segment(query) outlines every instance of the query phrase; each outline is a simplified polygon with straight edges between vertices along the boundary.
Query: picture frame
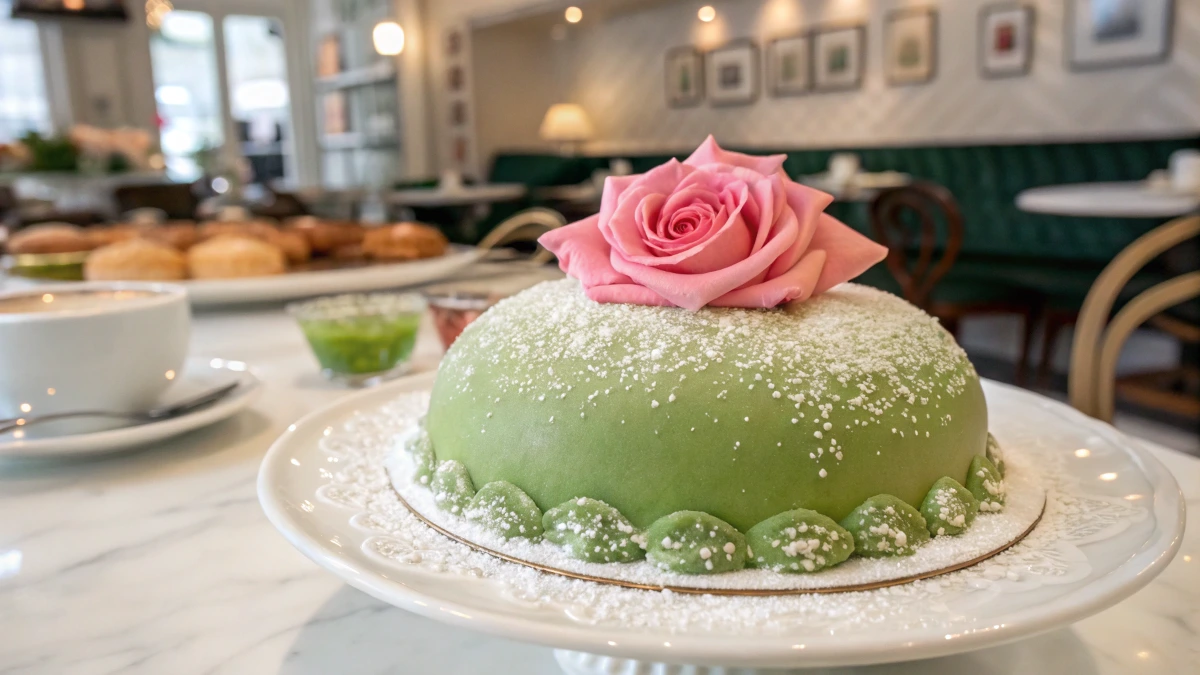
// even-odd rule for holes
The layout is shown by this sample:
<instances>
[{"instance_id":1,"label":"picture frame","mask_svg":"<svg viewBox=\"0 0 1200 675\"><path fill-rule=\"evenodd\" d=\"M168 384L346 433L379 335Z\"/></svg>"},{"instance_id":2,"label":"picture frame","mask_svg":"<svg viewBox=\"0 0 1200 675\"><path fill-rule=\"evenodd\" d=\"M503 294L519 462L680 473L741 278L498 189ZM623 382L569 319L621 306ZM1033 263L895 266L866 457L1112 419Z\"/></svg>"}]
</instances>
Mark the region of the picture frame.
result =
<instances>
[{"instance_id":1,"label":"picture frame","mask_svg":"<svg viewBox=\"0 0 1200 675\"><path fill-rule=\"evenodd\" d=\"M927 83L933 79L936 73L937 53L937 11L932 8L914 8L890 11L885 17L884 30L884 64L885 78L889 85L898 86Z\"/></svg>"},{"instance_id":2,"label":"picture frame","mask_svg":"<svg viewBox=\"0 0 1200 675\"><path fill-rule=\"evenodd\" d=\"M751 40L745 39L731 42L709 51L705 56L705 86L707 99L713 107L748 105L757 99L759 91L759 74L758 69L760 60L758 46Z\"/></svg>"},{"instance_id":3,"label":"picture frame","mask_svg":"<svg viewBox=\"0 0 1200 675\"><path fill-rule=\"evenodd\" d=\"M1032 67L1035 15L1035 7L1014 3L997 3L982 7L979 12L979 66L981 75L985 78L999 78L1027 75Z\"/></svg>"},{"instance_id":4,"label":"picture frame","mask_svg":"<svg viewBox=\"0 0 1200 675\"><path fill-rule=\"evenodd\" d=\"M812 36L807 32L790 36L780 37L767 44L766 55L768 89L774 97L792 96L805 94L812 90Z\"/></svg>"},{"instance_id":5,"label":"picture frame","mask_svg":"<svg viewBox=\"0 0 1200 675\"><path fill-rule=\"evenodd\" d=\"M1067 0L1066 24L1067 65L1071 71L1082 71L1146 65L1167 61L1171 54L1175 9L1173 0Z\"/></svg>"},{"instance_id":6,"label":"picture frame","mask_svg":"<svg viewBox=\"0 0 1200 675\"><path fill-rule=\"evenodd\" d=\"M851 90L861 88L864 76L866 57L866 27L862 25L819 27L812 32L814 90L823 92Z\"/></svg>"},{"instance_id":7,"label":"picture frame","mask_svg":"<svg viewBox=\"0 0 1200 675\"><path fill-rule=\"evenodd\" d=\"M693 107L699 105L704 99L704 61L702 53L690 45L668 49L664 61L664 82L668 106L674 108Z\"/></svg>"}]
</instances>

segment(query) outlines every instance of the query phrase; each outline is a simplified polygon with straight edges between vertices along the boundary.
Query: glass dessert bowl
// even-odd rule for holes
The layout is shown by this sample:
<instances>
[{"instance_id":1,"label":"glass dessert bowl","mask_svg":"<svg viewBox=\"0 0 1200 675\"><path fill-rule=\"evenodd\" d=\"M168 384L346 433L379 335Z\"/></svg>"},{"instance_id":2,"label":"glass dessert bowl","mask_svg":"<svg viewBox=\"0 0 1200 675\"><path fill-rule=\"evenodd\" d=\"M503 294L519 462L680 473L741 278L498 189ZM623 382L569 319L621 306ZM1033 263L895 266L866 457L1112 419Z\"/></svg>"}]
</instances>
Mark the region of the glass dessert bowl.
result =
<instances>
[{"instance_id":1,"label":"glass dessert bowl","mask_svg":"<svg viewBox=\"0 0 1200 675\"><path fill-rule=\"evenodd\" d=\"M296 319L321 367L322 374L329 380L349 386L368 386L405 374L408 369L426 303L418 293L394 294L347 295L319 298L289 305L286 310Z\"/></svg>"}]
</instances>

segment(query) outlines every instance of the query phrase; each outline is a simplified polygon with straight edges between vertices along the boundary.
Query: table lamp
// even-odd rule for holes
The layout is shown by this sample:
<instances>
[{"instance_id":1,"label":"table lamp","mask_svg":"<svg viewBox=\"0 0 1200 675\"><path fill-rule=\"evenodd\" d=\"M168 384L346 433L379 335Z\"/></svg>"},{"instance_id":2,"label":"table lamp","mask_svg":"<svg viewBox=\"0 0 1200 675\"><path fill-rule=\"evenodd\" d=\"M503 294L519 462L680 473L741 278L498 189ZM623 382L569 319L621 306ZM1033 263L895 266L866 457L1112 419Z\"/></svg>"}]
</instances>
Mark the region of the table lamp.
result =
<instances>
[{"instance_id":1,"label":"table lamp","mask_svg":"<svg viewBox=\"0 0 1200 675\"><path fill-rule=\"evenodd\" d=\"M564 103L551 105L542 122L539 132L540 137L544 140L561 144L563 153L569 155L576 155L582 143L593 136L593 129L591 123L582 107L578 104Z\"/></svg>"}]
</instances>

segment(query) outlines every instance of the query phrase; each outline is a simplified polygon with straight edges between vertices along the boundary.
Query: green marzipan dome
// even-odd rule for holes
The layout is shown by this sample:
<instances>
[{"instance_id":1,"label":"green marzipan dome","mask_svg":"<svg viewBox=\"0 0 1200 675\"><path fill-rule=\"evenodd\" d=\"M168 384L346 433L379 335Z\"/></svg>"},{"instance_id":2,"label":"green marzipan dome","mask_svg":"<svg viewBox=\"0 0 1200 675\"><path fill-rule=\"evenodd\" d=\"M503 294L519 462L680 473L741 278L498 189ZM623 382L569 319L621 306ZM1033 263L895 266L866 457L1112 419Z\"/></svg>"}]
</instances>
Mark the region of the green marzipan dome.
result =
<instances>
[{"instance_id":1,"label":"green marzipan dome","mask_svg":"<svg viewBox=\"0 0 1200 675\"><path fill-rule=\"evenodd\" d=\"M457 460L466 467L475 486L506 480L526 492L543 511L580 497L606 501L640 529L675 511L700 511L719 517L745 532L766 518L804 507L839 520L873 495L891 494L918 508L934 482L945 475L964 482L973 457L985 453L988 415L978 377L964 353L935 320L893 295L849 283L816 298L774 310L704 309L700 311L591 302L570 279L544 283L497 304L463 333L442 360L425 425L438 461Z\"/></svg>"}]
</instances>

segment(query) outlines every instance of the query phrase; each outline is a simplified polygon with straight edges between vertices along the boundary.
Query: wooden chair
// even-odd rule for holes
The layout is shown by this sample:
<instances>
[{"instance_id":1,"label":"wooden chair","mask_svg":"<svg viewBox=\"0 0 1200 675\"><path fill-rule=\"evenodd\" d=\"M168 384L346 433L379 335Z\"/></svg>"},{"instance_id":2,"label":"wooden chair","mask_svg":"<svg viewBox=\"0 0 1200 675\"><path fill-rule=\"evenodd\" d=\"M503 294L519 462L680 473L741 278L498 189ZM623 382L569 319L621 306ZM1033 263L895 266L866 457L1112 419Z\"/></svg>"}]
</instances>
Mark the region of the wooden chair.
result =
<instances>
[{"instance_id":1,"label":"wooden chair","mask_svg":"<svg viewBox=\"0 0 1200 675\"><path fill-rule=\"evenodd\" d=\"M1022 383L1027 372L1035 318L1040 302L1026 292L954 272L964 237L964 224L961 212L951 193L942 186L927 182L917 182L907 186L882 191L869 205L872 236L890 249L884 263L898 287L898 294L940 320L947 330L957 337L961 320L968 315L1015 315L1022 320L1022 340L1016 374L1017 384Z\"/></svg>"},{"instance_id":2,"label":"wooden chair","mask_svg":"<svg viewBox=\"0 0 1200 675\"><path fill-rule=\"evenodd\" d=\"M479 242L478 246L483 249L490 249L520 242L535 242L542 234L566 224L566 220L559 212L543 207L534 207L520 212L503 221ZM528 259L535 264L544 264L553 259L553 255L539 244L535 253Z\"/></svg>"},{"instance_id":3,"label":"wooden chair","mask_svg":"<svg viewBox=\"0 0 1200 675\"><path fill-rule=\"evenodd\" d=\"M1116 392L1120 389L1124 397L1143 404L1200 419L1200 406L1193 391L1187 391L1187 384L1195 387L1200 375L1190 368L1164 373L1144 374L1118 380L1115 368L1122 348L1132 332L1144 323L1150 322L1184 340L1200 342L1200 328L1160 315L1164 310L1200 297L1200 272L1188 272L1162 282L1137 295L1109 320L1110 314L1122 289L1148 262L1171 248L1200 235L1200 215L1174 219L1140 237L1122 251L1102 272L1086 297L1076 324L1068 383L1069 403L1084 413L1105 421L1112 421ZM1170 391L1160 386L1169 380L1183 380L1184 391Z\"/></svg>"}]
</instances>

